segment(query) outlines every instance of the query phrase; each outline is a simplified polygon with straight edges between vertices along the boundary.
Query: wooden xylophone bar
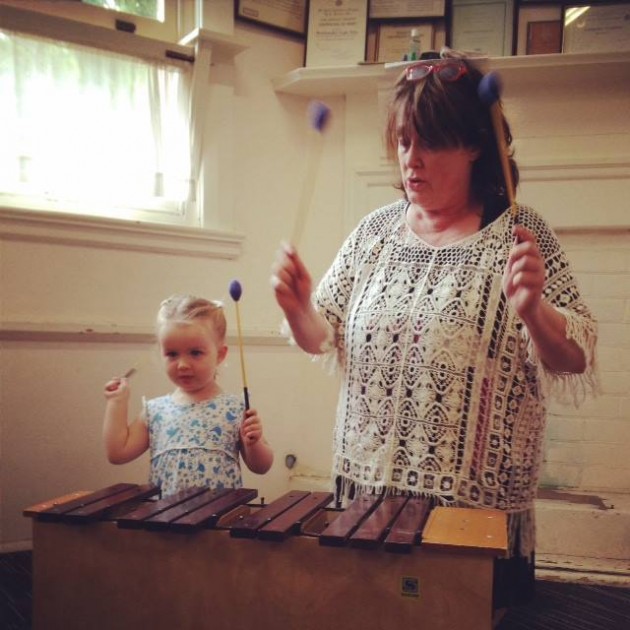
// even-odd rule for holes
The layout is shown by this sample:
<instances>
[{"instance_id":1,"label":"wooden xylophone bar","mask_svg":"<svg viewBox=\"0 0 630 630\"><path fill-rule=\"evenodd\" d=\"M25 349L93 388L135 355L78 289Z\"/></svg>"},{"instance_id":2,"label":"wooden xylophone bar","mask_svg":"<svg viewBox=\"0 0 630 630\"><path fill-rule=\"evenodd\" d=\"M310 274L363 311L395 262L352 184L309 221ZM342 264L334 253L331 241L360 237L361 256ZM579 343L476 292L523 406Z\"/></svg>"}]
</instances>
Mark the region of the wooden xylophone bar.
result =
<instances>
[{"instance_id":1,"label":"wooden xylophone bar","mask_svg":"<svg viewBox=\"0 0 630 630\"><path fill-rule=\"evenodd\" d=\"M396 528L396 519L407 500L407 497L388 497L379 502L376 507L358 526L350 538L350 544L357 547L369 549L376 548L384 539L390 530L390 528Z\"/></svg>"},{"instance_id":2,"label":"wooden xylophone bar","mask_svg":"<svg viewBox=\"0 0 630 630\"><path fill-rule=\"evenodd\" d=\"M76 498L66 501L53 500L44 504L33 506L24 510L24 515L34 517L44 521L87 522L101 519L115 508L119 506L129 505L130 501L137 501L159 494L159 488L152 485L138 486L134 484L120 483L92 493L82 493Z\"/></svg>"},{"instance_id":3,"label":"wooden xylophone bar","mask_svg":"<svg viewBox=\"0 0 630 630\"><path fill-rule=\"evenodd\" d=\"M265 540L284 541L289 535L301 533L301 528L303 524L313 513L329 504L333 498L331 493L316 492L312 493L300 491L289 493L266 507L261 508L257 513L246 518L240 523L236 523L227 517L221 522L222 525L230 528L230 532L233 537L253 537Z\"/></svg>"},{"instance_id":4,"label":"wooden xylophone bar","mask_svg":"<svg viewBox=\"0 0 630 630\"><path fill-rule=\"evenodd\" d=\"M391 530L385 539L384 544L385 549L389 551L400 552L408 552L415 545L420 545L423 530L431 510L431 505L426 500L412 497L405 503L400 512L396 521L397 527Z\"/></svg>"},{"instance_id":5,"label":"wooden xylophone bar","mask_svg":"<svg viewBox=\"0 0 630 630\"><path fill-rule=\"evenodd\" d=\"M250 489L214 491L199 488L185 490L170 497L153 499L159 492L156 487L118 484L93 493L77 493L29 507L23 513L33 519L34 543L34 630L61 628L133 628L142 623L157 628L202 628L209 614L214 628L309 630L324 627L375 629L406 627L427 630L490 630L492 626L492 581L494 558L505 553L507 544L506 515L497 511L439 507L431 510L428 502L420 498L360 496L344 510L330 508L334 495L324 492L291 491L269 504L252 504L258 491ZM162 567L170 566L172 592L163 592Z\"/></svg>"}]
</instances>

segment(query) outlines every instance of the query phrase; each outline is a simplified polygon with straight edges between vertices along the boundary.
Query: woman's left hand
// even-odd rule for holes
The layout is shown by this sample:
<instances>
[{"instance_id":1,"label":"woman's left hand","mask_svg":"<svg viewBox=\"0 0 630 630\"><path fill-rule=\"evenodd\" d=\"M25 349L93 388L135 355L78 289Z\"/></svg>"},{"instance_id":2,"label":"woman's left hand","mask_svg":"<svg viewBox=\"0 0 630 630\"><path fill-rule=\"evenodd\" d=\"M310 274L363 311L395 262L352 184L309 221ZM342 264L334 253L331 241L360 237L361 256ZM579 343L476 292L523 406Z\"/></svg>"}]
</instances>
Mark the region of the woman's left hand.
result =
<instances>
[{"instance_id":1,"label":"woman's left hand","mask_svg":"<svg viewBox=\"0 0 630 630\"><path fill-rule=\"evenodd\" d=\"M535 315L542 302L542 294L545 278L545 269L543 260L533 234L521 225L516 225L512 231L515 238L515 243L510 253L503 279L503 291L520 318L525 322Z\"/></svg>"}]
</instances>

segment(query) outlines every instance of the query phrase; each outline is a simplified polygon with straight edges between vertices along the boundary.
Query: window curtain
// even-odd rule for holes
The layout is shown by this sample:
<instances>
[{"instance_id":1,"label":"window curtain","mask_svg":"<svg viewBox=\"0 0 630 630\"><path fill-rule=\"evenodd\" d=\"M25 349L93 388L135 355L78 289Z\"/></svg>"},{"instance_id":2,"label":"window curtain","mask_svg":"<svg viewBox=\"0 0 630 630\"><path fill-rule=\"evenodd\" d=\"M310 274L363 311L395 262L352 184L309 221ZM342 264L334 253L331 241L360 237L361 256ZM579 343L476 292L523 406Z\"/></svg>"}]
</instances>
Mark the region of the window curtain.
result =
<instances>
[{"instance_id":1,"label":"window curtain","mask_svg":"<svg viewBox=\"0 0 630 630\"><path fill-rule=\"evenodd\" d=\"M198 171L199 164L192 164L190 128L190 99L192 66L163 64L91 48L0 30L0 125L2 140L0 144L0 192L59 201L81 202L88 213L109 214L114 208L139 209L184 216L194 205L195 182L191 181L191 174Z\"/></svg>"}]
</instances>

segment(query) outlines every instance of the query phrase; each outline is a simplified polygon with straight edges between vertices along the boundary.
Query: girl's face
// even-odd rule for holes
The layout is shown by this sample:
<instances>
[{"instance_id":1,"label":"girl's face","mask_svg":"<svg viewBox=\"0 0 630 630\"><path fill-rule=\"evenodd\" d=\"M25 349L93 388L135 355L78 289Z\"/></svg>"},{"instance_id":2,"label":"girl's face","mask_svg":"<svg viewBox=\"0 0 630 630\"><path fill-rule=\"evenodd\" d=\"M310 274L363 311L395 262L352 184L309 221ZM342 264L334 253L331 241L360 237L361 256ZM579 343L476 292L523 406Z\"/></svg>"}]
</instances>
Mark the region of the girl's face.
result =
<instances>
[{"instance_id":1,"label":"girl's face","mask_svg":"<svg viewBox=\"0 0 630 630\"><path fill-rule=\"evenodd\" d=\"M189 323L170 323L165 325L160 332L158 339L166 371L169 378L182 392L194 396L200 400L215 394L217 386L215 382L218 365L223 361L227 353L227 346L219 342L211 326L204 322L194 320Z\"/></svg>"}]
</instances>

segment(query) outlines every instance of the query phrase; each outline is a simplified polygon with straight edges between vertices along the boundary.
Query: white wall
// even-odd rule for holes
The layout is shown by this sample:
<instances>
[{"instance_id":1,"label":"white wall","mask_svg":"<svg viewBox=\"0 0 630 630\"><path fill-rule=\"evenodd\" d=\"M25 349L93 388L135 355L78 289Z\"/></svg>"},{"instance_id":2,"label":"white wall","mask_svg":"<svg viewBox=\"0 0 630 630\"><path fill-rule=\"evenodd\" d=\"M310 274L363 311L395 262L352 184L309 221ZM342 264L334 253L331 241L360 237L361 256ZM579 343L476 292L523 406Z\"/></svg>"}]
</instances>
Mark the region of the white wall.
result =
<instances>
[{"instance_id":1,"label":"white wall","mask_svg":"<svg viewBox=\"0 0 630 630\"><path fill-rule=\"evenodd\" d=\"M506 76L506 108L512 119L522 177L519 199L538 209L554 226L574 268L583 295L599 320L599 358L602 392L598 398L588 400L577 410L571 406L553 404L549 417L542 484L577 489L588 492L630 492L630 376L630 132L630 60L626 57L625 63L585 66L577 72L562 68L546 73L530 70Z\"/></svg>"},{"instance_id":2,"label":"white wall","mask_svg":"<svg viewBox=\"0 0 630 630\"><path fill-rule=\"evenodd\" d=\"M145 357L147 361L132 381L134 410L138 409L141 395L154 396L170 388L152 357L152 346L145 335L68 335L51 333L51 324L116 325L149 333L158 302L172 292L190 292L228 300L228 282L237 277L245 288L240 308L247 339L247 372L252 404L260 409L269 438L276 451L276 463L267 477L246 476L246 483L268 499L277 498L289 485L289 472L283 465L288 452L298 456L298 470L328 472L337 381L277 337L280 314L269 287L269 270L280 241L290 235L304 174L304 152L309 131L304 97L274 91L270 80L302 65L303 48L299 41L239 22L234 32L250 46L236 57L233 71L218 73L221 87L233 92L233 162L220 165L233 179L233 206L221 212L244 237L243 254L236 261L10 239L0 240L0 321L21 323L33 333L2 335L0 366L0 549L12 549L29 544L30 522L20 515L23 507L79 489L97 489L117 481L145 482L148 465L146 459L119 468L106 463L100 440L104 381ZM556 408L550 420L545 481L574 488L630 491L630 463L623 455L630 447L629 391L630 251L626 205L623 214L608 202L627 198L630 157L627 84L582 83L564 95L547 86L543 92L526 89L505 96L508 114L513 114L525 180L520 195L561 226L599 224L608 212L625 219L626 230L561 232L561 237L573 259L584 291L602 322L600 358L604 380L604 396L577 412ZM357 95L322 96L333 110L301 249L315 279L321 275L356 218L390 196L380 145L379 96L376 91ZM241 388L237 348L235 344L222 376L226 389ZM624 172L586 185L582 180L597 177L595 164L611 158ZM550 180L536 176L568 162L579 177L568 182L553 171ZM567 197L578 184L588 190L590 196ZM600 186L607 191L607 199L593 207ZM602 118L591 122L593 108L603 112ZM586 162L576 161L577 146Z\"/></svg>"},{"instance_id":3,"label":"white wall","mask_svg":"<svg viewBox=\"0 0 630 630\"><path fill-rule=\"evenodd\" d=\"M542 483L554 487L576 488L590 492L630 492L630 339L630 237L627 230L590 230L585 233L566 231L560 233L561 240L576 272L582 292L598 319L599 325L599 360L601 380L601 396L587 400L578 408L554 404L549 415L546 437L545 465Z\"/></svg>"}]
</instances>

